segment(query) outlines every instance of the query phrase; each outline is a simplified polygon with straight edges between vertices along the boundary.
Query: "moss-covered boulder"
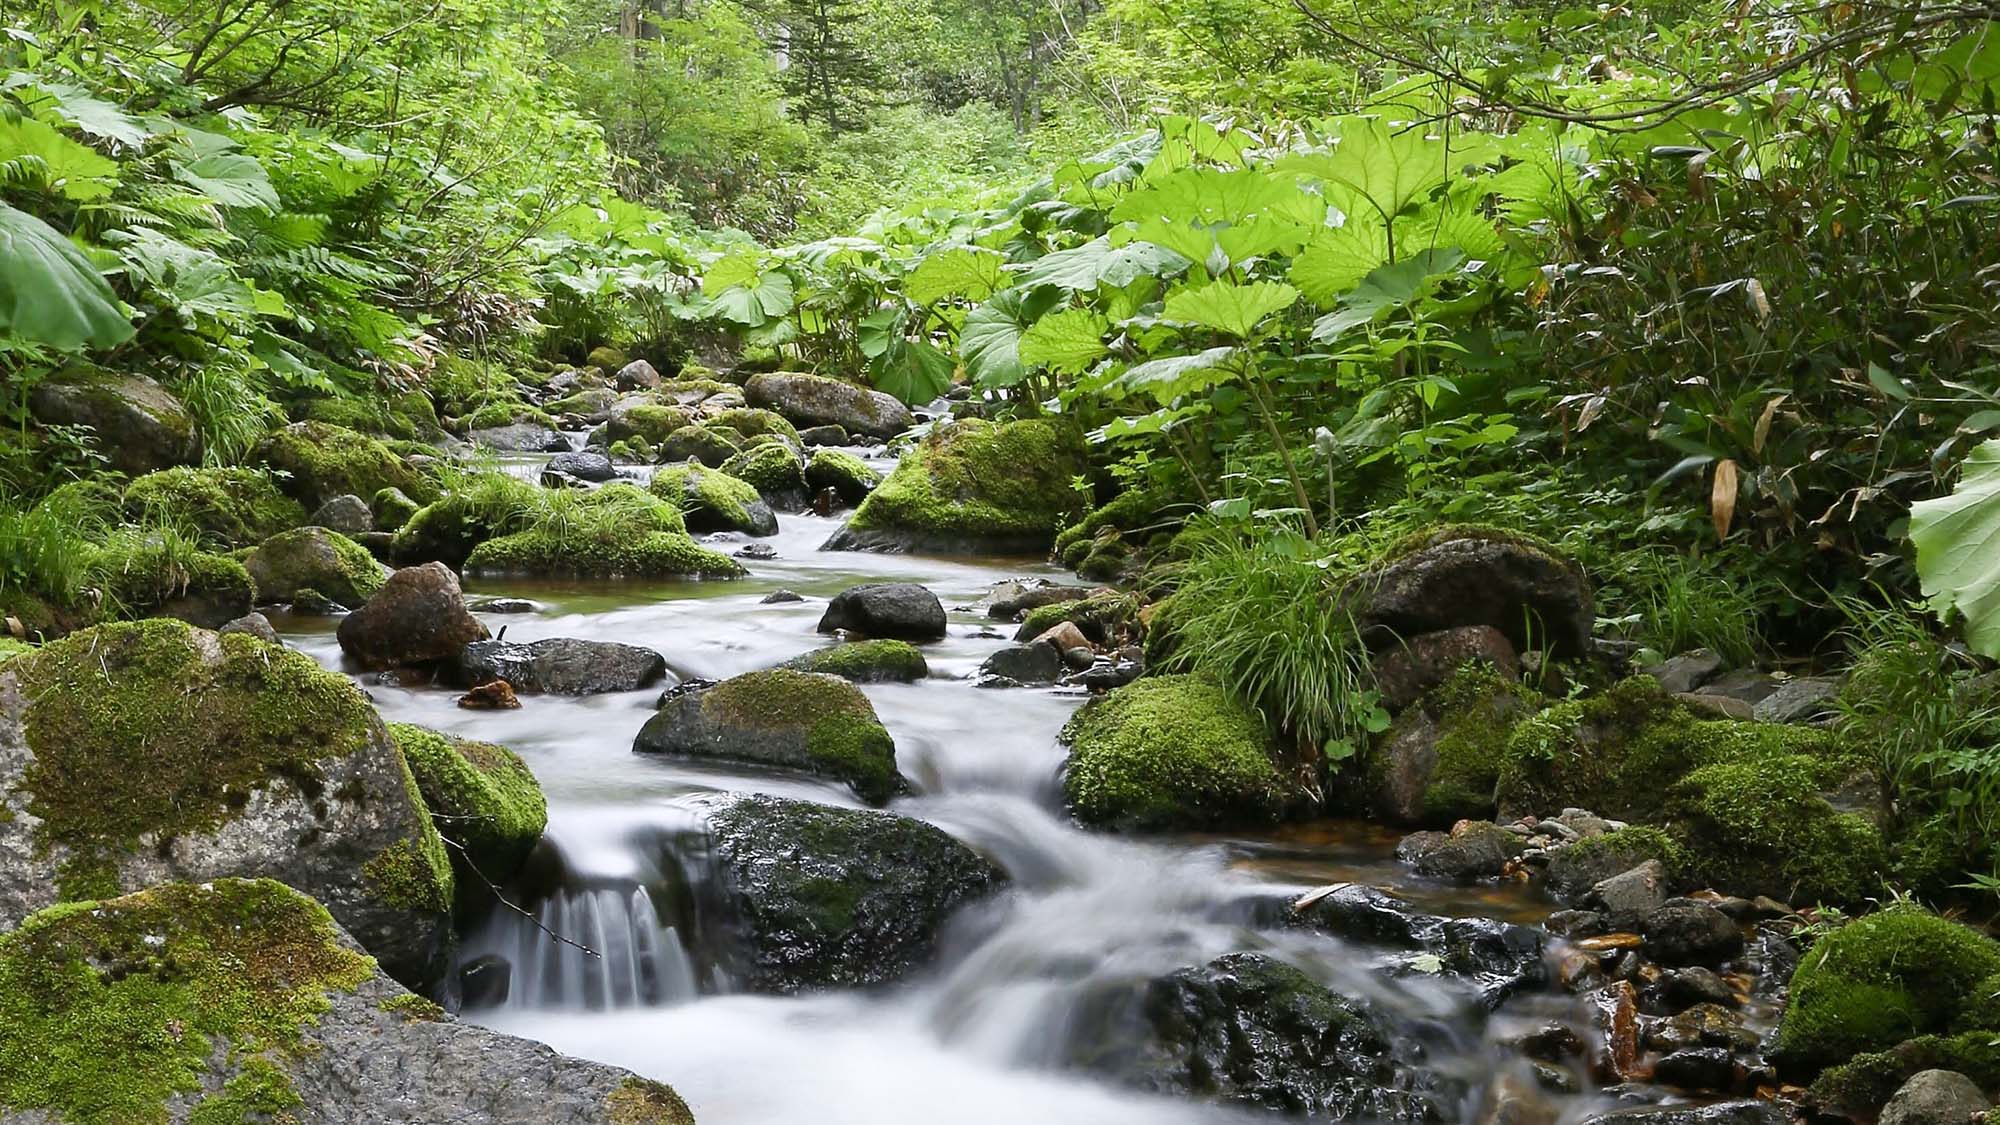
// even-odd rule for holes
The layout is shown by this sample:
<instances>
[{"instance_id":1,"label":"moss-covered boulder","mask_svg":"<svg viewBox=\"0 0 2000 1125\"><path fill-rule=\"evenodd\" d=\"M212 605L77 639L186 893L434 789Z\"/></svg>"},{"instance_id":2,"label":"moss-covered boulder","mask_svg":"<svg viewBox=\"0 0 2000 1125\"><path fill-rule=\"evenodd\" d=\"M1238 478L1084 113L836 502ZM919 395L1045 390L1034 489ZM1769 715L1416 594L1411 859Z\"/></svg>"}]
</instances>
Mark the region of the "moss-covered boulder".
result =
<instances>
[{"instance_id":1,"label":"moss-covered boulder","mask_svg":"<svg viewBox=\"0 0 2000 1125\"><path fill-rule=\"evenodd\" d=\"M192 550L164 534L123 530L90 552L88 568L93 583L106 597L98 608L110 616L125 618L174 618L206 628L216 628L249 612L254 600L254 582L244 565L227 556Z\"/></svg>"},{"instance_id":2,"label":"moss-covered boulder","mask_svg":"<svg viewBox=\"0 0 2000 1125\"><path fill-rule=\"evenodd\" d=\"M1424 827L1447 827L1460 820L1492 817L1501 755L1515 724L1536 708L1536 695L1486 664L1468 664L1402 712L1372 748L1366 769L1373 811L1393 823Z\"/></svg>"},{"instance_id":3,"label":"moss-covered boulder","mask_svg":"<svg viewBox=\"0 0 2000 1125\"><path fill-rule=\"evenodd\" d=\"M753 486L759 495L772 505L792 509L804 507L807 501L804 464L795 448L782 442L769 441L749 446L724 461L720 471Z\"/></svg>"},{"instance_id":4,"label":"moss-covered boulder","mask_svg":"<svg viewBox=\"0 0 2000 1125\"><path fill-rule=\"evenodd\" d=\"M1806 1076L1862 1053L1884 1051L1917 1036L1971 1030L2000 1033L2000 1028L1966 1028L1963 1017L1979 1009L1978 987L2000 974L2000 943L1961 924L1939 917L1913 905L1897 905L1857 920L1821 938L1805 953L1792 977L1789 1002L1777 1036L1778 1058L1792 1072Z\"/></svg>"},{"instance_id":5,"label":"moss-covered boulder","mask_svg":"<svg viewBox=\"0 0 2000 1125\"><path fill-rule=\"evenodd\" d=\"M798 671L831 674L856 683L920 681L928 676L928 665L920 649L904 640L877 639L848 642L812 651L786 661L782 667Z\"/></svg>"},{"instance_id":6,"label":"moss-covered boulder","mask_svg":"<svg viewBox=\"0 0 2000 1125\"><path fill-rule=\"evenodd\" d=\"M1071 750L1063 772L1064 791L1073 814L1085 824L1140 831L1235 827L1273 823L1283 815L1294 794L1273 760L1271 740L1261 719L1212 681L1189 675L1146 677L1096 699L1077 712L1061 732Z\"/></svg>"},{"instance_id":7,"label":"moss-covered boulder","mask_svg":"<svg viewBox=\"0 0 2000 1125\"><path fill-rule=\"evenodd\" d=\"M398 531L408 524L422 507L397 488L385 488L376 493L370 506L373 512L375 530L392 533Z\"/></svg>"},{"instance_id":8,"label":"moss-covered boulder","mask_svg":"<svg viewBox=\"0 0 2000 1125\"><path fill-rule=\"evenodd\" d=\"M692 577L736 577L745 573L740 565L727 556L700 546L687 533L679 508L633 485L615 484L588 493L557 493L518 517L524 529L480 543L465 560L467 571L521 575L619 578Z\"/></svg>"},{"instance_id":9,"label":"moss-covered boulder","mask_svg":"<svg viewBox=\"0 0 2000 1125\"><path fill-rule=\"evenodd\" d=\"M503 883L520 869L547 826L546 798L532 772L515 752L499 745L464 739L412 724L389 724L389 733L404 756L442 837L450 844L461 897L486 882Z\"/></svg>"},{"instance_id":10,"label":"moss-covered boulder","mask_svg":"<svg viewBox=\"0 0 2000 1125\"><path fill-rule=\"evenodd\" d=\"M98 447L113 468L134 476L169 467L197 462L201 455L201 444L192 419L180 401L157 382L143 376L94 370L71 370L35 385L28 397L29 412L44 425L88 426L96 435Z\"/></svg>"},{"instance_id":11,"label":"moss-covered boulder","mask_svg":"<svg viewBox=\"0 0 2000 1125\"><path fill-rule=\"evenodd\" d=\"M1163 504L1160 497L1144 489L1128 489L1064 527L1053 543L1053 554L1073 566L1068 560L1079 545L1091 542L1107 531L1130 531L1150 523Z\"/></svg>"},{"instance_id":12,"label":"moss-covered boulder","mask_svg":"<svg viewBox=\"0 0 2000 1125\"><path fill-rule=\"evenodd\" d=\"M1048 549L1059 528L1076 516L1083 505L1071 482L1088 469L1081 431L1067 418L1035 418L1000 424L970 419L939 425L924 441L907 452L889 477L863 502L845 527L828 541L827 549L914 551L962 554L1042 553Z\"/></svg>"},{"instance_id":13,"label":"moss-covered boulder","mask_svg":"<svg viewBox=\"0 0 2000 1125\"><path fill-rule=\"evenodd\" d=\"M1888 849L1875 823L1858 814L1839 811L1820 793L1846 776L1849 770L1824 758L1804 755L1775 755L1720 762L1695 769L1674 786L1666 820L1686 846L1690 879L1744 896L1767 895L1786 902L1860 904L1882 892L1889 863Z\"/></svg>"},{"instance_id":14,"label":"moss-covered boulder","mask_svg":"<svg viewBox=\"0 0 2000 1125\"><path fill-rule=\"evenodd\" d=\"M0 662L35 651L36 646L9 636L0 635Z\"/></svg>"},{"instance_id":15,"label":"moss-covered boulder","mask_svg":"<svg viewBox=\"0 0 2000 1125\"><path fill-rule=\"evenodd\" d=\"M478 544L519 529L536 504L540 491L532 484L498 471L477 475L455 487L451 493L415 511L395 533L389 553L403 563L440 562L455 569L461 567Z\"/></svg>"},{"instance_id":16,"label":"moss-covered boulder","mask_svg":"<svg viewBox=\"0 0 2000 1125\"><path fill-rule=\"evenodd\" d=\"M894 744L865 695L850 682L837 676L773 668L738 676L719 683L693 681L671 690L662 698L661 708L643 727L634 742L635 752L694 759L729 761L806 773L847 783L861 799L880 805L906 789L908 784L897 769Z\"/></svg>"},{"instance_id":17,"label":"moss-covered boulder","mask_svg":"<svg viewBox=\"0 0 2000 1125\"><path fill-rule=\"evenodd\" d=\"M244 566L255 585L260 603L290 602L306 591L313 591L347 608L359 606L381 588L389 571L363 547L339 533L320 527L304 527L269 538L246 557Z\"/></svg>"},{"instance_id":18,"label":"moss-covered boulder","mask_svg":"<svg viewBox=\"0 0 2000 1125\"><path fill-rule=\"evenodd\" d=\"M778 530L777 518L754 486L718 470L709 470L695 461L663 467L655 473L648 487L653 494L680 506L686 525L691 532L738 531L754 536L774 536Z\"/></svg>"},{"instance_id":19,"label":"moss-covered boulder","mask_svg":"<svg viewBox=\"0 0 2000 1125\"><path fill-rule=\"evenodd\" d=\"M855 455L837 449L821 449L814 452L806 464L804 472L807 487L814 495L829 489L845 504L860 504L881 482L881 476Z\"/></svg>"},{"instance_id":20,"label":"moss-covered boulder","mask_svg":"<svg viewBox=\"0 0 2000 1125\"><path fill-rule=\"evenodd\" d=\"M1814 1109L1849 1120L1869 1121L1915 1076L1926 1071L1949 1072L1966 1076L1982 1089L2000 1088L2000 1035L1992 1031L1974 1031L1948 1035L1920 1035L1886 1050L1863 1053L1823 1071L1810 1085L1809 1092ZM1903 1121L1933 1122L1937 1118L1924 1114Z\"/></svg>"},{"instance_id":21,"label":"moss-covered boulder","mask_svg":"<svg viewBox=\"0 0 2000 1125\"><path fill-rule=\"evenodd\" d=\"M744 443L740 435L728 429L698 425L688 425L674 431L658 444L655 451L661 462L676 463L692 459L710 467L720 467L743 448Z\"/></svg>"},{"instance_id":22,"label":"moss-covered boulder","mask_svg":"<svg viewBox=\"0 0 2000 1125\"><path fill-rule=\"evenodd\" d=\"M797 453L802 447L797 432L791 423L773 411L743 407L735 407L715 411L706 418L705 424L712 428L732 431L742 437L746 447L760 438L777 438Z\"/></svg>"},{"instance_id":23,"label":"moss-covered boulder","mask_svg":"<svg viewBox=\"0 0 2000 1125\"><path fill-rule=\"evenodd\" d=\"M307 402L302 413L303 419L340 426L360 432L405 440L429 440L440 435L442 430L435 408L428 395L412 391L386 398L372 396L362 397L317 398Z\"/></svg>"},{"instance_id":24,"label":"moss-covered boulder","mask_svg":"<svg viewBox=\"0 0 2000 1125\"><path fill-rule=\"evenodd\" d=\"M97 626L0 665L0 850L0 930L57 901L108 896L154 884L238 876L275 878L314 896L400 980L424 983L440 971L448 942L453 874L406 764L354 682L318 668L310 658L243 634L218 635L171 620Z\"/></svg>"},{"instance_id":25,"label":"moss-covered boulder","mask_svg":"<svg viewBox=\"0 0 2000 1125\"><path fill-rule=\"evenodd\" d=\"M911 818L760 795L736 795L714 798L707 825L718 878L743 926L743 944L734 973L751 991L784 993L813 988L872 986L891 982L928 961L941 928L957 910L1000 889L1006 878L995 865L932 825Z\"/></svg>"},{"instance_id":26,"label":"moss-covered boulder","mask_svg":"<svg viewBox=\"0 0 2000 1125\"><path fill-rule=\"evenodd\" d=\"M324 906L275 881L224 879L201 885L171 884L100 902L70 904L45 910L0 940L0 1121L88 1125L207 1125L332 1119L382 1121L452 1121L486 1125L529 1120L612 1125L692 1125L693 1118L672 1090L614 1067L562 1057L545 1046L458 1022L390 980L340 933Z\"/></svg>"},{"instance_id":27,"label":"moss-covered boulder","mask_svg":"<svg viewBox=\"0 0 2000 1125\"><path fill-rule=\"evenodd\" d=\"M1086 639L1101 646L1113 647L1125 643L1138 628L1141 602L1136 595L1105 590L1087 596L1039 606L1029 611L1018 626L1014 638L1018 642L1028 642L1065 623L1075 624Z\"/></svg>"},{"instance_id":28,"label":"moss-covered boulder","mask_svg":"<svg viewBox=\"0 0 2000 1125\"><path fill-rule=\"evenodd\" d=\"M743 388L751 404L774 410L795 426L839 425L849 433L884 439L894 437L914 424L910 410L892 395L836 379L795 372L778 372L753 375Z\"/></svg>"},{"instance_id":29,"label":"moss-covered boulder","mask_svg":"<svg viewBox=\"0 0 2000 1125\"><path fill-rule=\"evenodd\" d=\"M283 490L313 509L339 495L371 496L385 488L396 488L423 504L436 499L440 493L435 481L410 466L378 439L342 427L310 421L295 423L267 436L255 452L255 460L280 474Z\"/></svg>"},{"instance_id":30,"label":"moss-covered boulder","mask_svg":"<svg viewBox=\"0 0 2000 1125\"><path fill-rule=\"evenodd\" d=\"M1655 860L1660 863L1670 885L1683 884L1689 864L1686 850L1669 832L1654 826L1630 826L1583 838L1550 852L1546 875L1546 887L1565 903L1579 900L1597 884Z\"/></svg>"},{"instance_id":31,"label":"moss-covered boulder","mask_svg":"<svg viewBox=\"0 0 2000 1125\"><path fill-rule=\"evenodd\" d=\"M127 517L144 522L168 523L191 528L209 542L228 547L249 546L306 522L303 506L280 492L267 474L248 469L175 467L150 473L131 481L121 499Z\"/></svg>"},{"instance_id":32,"label":"moss-covered boulder","mask_svg":"<svg viewBox=\"0 0 2000 1125\"><path fill-rule=\"evenodd\" d=\"M635 395L619 401L607 412L604 435L607 443L640 439L657 446L682 427L692 424L694 416L690 409L659 400L652 395Z\"/></svg>"}]
</instances>

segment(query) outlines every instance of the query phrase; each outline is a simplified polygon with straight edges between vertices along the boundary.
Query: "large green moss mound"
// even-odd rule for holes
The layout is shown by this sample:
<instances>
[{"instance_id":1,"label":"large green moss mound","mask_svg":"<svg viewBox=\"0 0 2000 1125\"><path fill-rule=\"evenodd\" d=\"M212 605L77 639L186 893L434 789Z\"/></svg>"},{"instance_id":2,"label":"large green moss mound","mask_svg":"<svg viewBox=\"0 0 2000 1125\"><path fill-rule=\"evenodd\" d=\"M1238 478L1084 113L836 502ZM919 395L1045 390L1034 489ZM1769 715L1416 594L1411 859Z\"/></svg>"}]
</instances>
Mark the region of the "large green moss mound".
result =
<instances>
[{"instance_id":1,"label":"large green moss mound","mask_svg":"<svg viewBox=\"0 0 2000 1125\"><path fill-rule=\"evenodd\" d=\"M190 528L210 542L230 547L248 546L304 523L307 515L299 502L282 494L266 474L249 469L176 467L147 474L132 481L123 494L123 507L128 517L147 523L167 523Z\"/></svg>"},{"instance_id":2,"label":"large green moss mound","mask_svg":"<svg viewBox=\"0 0 2000 1125\"><path fill-rule=\"evenodd\" d=\"M397 488L420 503L436 499L440 491L435 481L411 467L381 441L345 427L308 421L292 424L268 436L258 448L256 456L261 463L284 475L284 489L308 507L315 507L336 496L347 494L367 497L384 488Z\"/></svg>"},{"instance_id":3,"label":"large green moss mound","mask_svg":"<svg viewBox=\"0 0 2000 1125\"><path fill-rule=\"evenodd\" d=\"M271 537L249 553L244 564L262 602L289 601L311 590L347 607L358 607L381 588L387 577L384 568L367 549L343 535L320 527L303 527Z\"/></svg>"},{"instance_id":4,"label":"large green moss mound","mask_svg":"<svg viewBox=\"0 0 2000 1125\"><path fill-rule=\"evenodd\" d=\"M1794 902L1859 903L1880 892L1889 862L1887 849L1877 827L1862 815L1838 812L1819 792L1839 771L1825 759L1799 755L1779 755L1713 764L1691 772L1674 788L1668 819L1687 847L1695 880L1742 895L1762 894Z\"/></svg>"},{"instance_id":5,"label":"large green moss mound","mask_svg":"<svg viewBox=\"0 0 2000 1125\"><path fill-rule=\"evenodd\" d=\"M740 565L725 555L699 546L687 535L679 507L632 485L616 484L590 492L564 492L545 495L533 509L520 515L525 529L480 543L466 559L467 570L548 576L649 578L678 576L735 577L745 573Z\"/></svg>"},{"instance_id":6,"label":"large green moss mound","mask_svg":"<svg viewBox=\"0 0 2000 1125\"><path fill-rule=\"evenodd\" d=\"M1076 516L1083 505L1071 482L1087 469L1082 433L1071 420L1036 418L998 424L972 419L940 425L921 444L906 453L890 476L861 503L845 531L830 545L837 547L901 546L905 548L962 552L1047 550L1060 527Z\"/></svg>"},{"instance_id":7,"label":"large green moss mound","mask_svg":"<svg viewBox=\"0 0 2000 1125\"><path fill-rule=\"evenodd\" d=\"M123 618L172 617L213 629L250 611L254 597L254 584L244 565L230 557L194 549L171 534L122 528L87 553L92 584L106 596L95 608L102 616Z\"/></svg>"},{"instance_id":8,"label":"large green moss mound","mask_svg":"<svg viewBox=\"0 0 2000 1125\"><path fill-rule=\"evenodd\" d=\"M475 879L459 878L461 891L479 879L500 884L516 872L542 836L547 820L546 799L532 772L514 751L494 744L463 739L415 725L391 723L388 730L404 756L442 836L453 845L455 862L470 867Z\"/></svg>"},{"instance_id":9,"label":"large green moss mound","mask_svg":"<svg viewBox=\"0 0 2000 1125\"><path fill-rule=\"evenodd\" d=\"M2000 944L1974 930L1911 905L1898 905L1858 920L1820 939L1803 957L1791 980L1790 1001L1778 1033L1778 1052L1785 1066L1808 1075L1862 1053L1885 1051L1913 1037L1963 1030L1963 1016L1978 1009L1979 987L2000 973Z\"/></svg>"},{"instance_id":10,"label":"large green moss mound","mask_svg":"<svg viewBox=\"0 0 2000 1125\"><path fill-rule=\"evenodd\" d=\"M774 669L733 677L702 695L703 713L725 728L746 731L803 729L805 753L820 773L846 781L867 799L881 801L901 790L903 782L896 765L894 743L865 696L849 682L832 676L785 669Z\"/></svg>"},{"instance_id":11,"label":"large green moss mound","mask_svg":"<svg viewBox=\"0 0 2000 1125\"><path fill-rule=\"evenodd\" d=\"M856 683L883 682L913 682L927 678L929 671L927 662L920 649L906 641L890 639L872 639L844 643L806 653L785 662L783 667L801 671L831 674Z\"/></svg>"},{"instance_id":12,"label":"large green moss mound","mask_svg":"<svg viewBox=\"0 0 2000 1125\"><path fill-rule=\"evenodd\" d=\"M536 486L501 472L482 473L461 483L447 495L411 513L395 533L391 546L392 556L405 563L438 561L459 569L479 544L518 529L525 513L532 511L540 494Z\"/></svg>"},{"instance_id":13,"label":"large green moss mound","mask_svg":"<svg viewBox=\"0 0 2000 1125\"><path fill-rule=\"evenodd\" d=\"M232 879L196 886L174 883L108 901L63 904L37 913L0 940L0 1107L42 1111L77 1125L151 1125L168 1121L168 1099L200 1097L204 1078L218 1065L232 1076L222 1090L201 1097L189 1120L204 1125L272 1118L300 1104L300 1098L272 1061L302 1047L301 1031L329 1008L333 990L353 991L373 974L372 960L341 945L331 918L320 904L274 881Z\"/></svg>"},{"instance_id":14,"label":"large green moss mound","mask_svg":"<svg viewBox=\"0 0 2000 1125\"><path fill-rule=\"evenodd\" d=\"M1191 675L1145 677L1087 704L1066 725L1061 736L1072 748L1064 773L1064 787L1072 812L1084 823L1131 830L1161 830L1270 823L1281 817L1288 803L1288 787L1274 763L1263 721L1213 682Z\"/></svg>"},{"instance_id":15,"label":"large green moss mound","mask_svg":"<svg viewBox=\"0 0 2000 1125\"><path fill-rule=\"evenodd\" d=\"M793 446L777 441L765 441L750 446L733 455L723 462L721 471L753 486L760 496L773 503L796 504L803 502L806 488L803 462Z\"/></svg>"},{"instance_id":16,"label":"large green moss mound","mask_svg":"<svg viewBox=\"0 0 2000 1125\"><path fill-rule=\"evenodd\" d=\"M716 531L733 530L761 536L776 534L776 518L753 485L719 470L712 470L693 462L660 467L648 485L648 491L679 506L690 531Z\"/></svg>"}]
</instances>

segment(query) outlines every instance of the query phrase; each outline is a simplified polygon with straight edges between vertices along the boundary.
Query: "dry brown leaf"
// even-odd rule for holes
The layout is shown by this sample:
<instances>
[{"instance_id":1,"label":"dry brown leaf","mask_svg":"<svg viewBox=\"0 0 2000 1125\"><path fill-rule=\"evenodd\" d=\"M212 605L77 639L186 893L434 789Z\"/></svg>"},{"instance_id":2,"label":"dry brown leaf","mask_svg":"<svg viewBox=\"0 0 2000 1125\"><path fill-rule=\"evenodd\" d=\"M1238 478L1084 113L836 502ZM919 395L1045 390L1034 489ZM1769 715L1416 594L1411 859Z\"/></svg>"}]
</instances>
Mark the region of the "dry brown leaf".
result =
<instances>
[{"instance_id":1,"label":"dry brown leaf","mask_svg":"<svg viewBox=\"0 0 2000 1125\"><path fill-rule=\"evenodd\" d=\"M1754 429L1752 448L1753 453L1761 456L1768 439L1769 432L1776 412L1789 397L1788 393L1780 393L1768 401L1757 422Z\"/></svg>"},{"instance_id":2,"label":"dry brown leaf","mask_svg":"<svg viewBox=\"0 0 2000 1125\"><path fill-rule=\"evenodd\" d=\"M1716 464L1711 495L1711 516L1719 538L1726 539L1732 525L1737 501L1739 480L1738 467L1734 459L1723 459Z\"/></svg>"}]
</instances>

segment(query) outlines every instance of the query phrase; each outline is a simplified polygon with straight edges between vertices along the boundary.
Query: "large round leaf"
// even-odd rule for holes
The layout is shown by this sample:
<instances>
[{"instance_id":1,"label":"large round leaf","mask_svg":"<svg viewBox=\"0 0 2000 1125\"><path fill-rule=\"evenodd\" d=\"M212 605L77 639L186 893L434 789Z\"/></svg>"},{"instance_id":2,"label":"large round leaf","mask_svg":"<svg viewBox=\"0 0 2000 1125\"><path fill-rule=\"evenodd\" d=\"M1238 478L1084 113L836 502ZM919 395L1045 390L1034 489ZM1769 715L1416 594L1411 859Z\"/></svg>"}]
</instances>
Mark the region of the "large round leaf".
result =
<instances>
[{"instance_id":1,"label":"large round leaf","mask_svg":"<svg viewBox=\"0 0 2000 1125\"><path fill-rule=\"evenodd\" d=\"M0 202L0 332L60 350L74 350L87 345L109 348L130 339L135 331L100 273L72 243L39 219Z\"/></svg>"},{"instance_id":2,"label":"large round leaf","mask_svg":"<svg viewBox=\"0 0 2000 1125\"><path fill-rule=\"evenodd\" d=\"M1956 612L1964 617L1967 643L1976 651L1990 657L2000 657L2000 553L1994 546L2000 543L2000 441L1988 441L1977 447L1966 460L1958 487L1948 496L1915 503L1911 508L1909 537L1917 551L1916 563L1923 590L1935 612L1945 618Z\"/></svg>"}]
</instances>

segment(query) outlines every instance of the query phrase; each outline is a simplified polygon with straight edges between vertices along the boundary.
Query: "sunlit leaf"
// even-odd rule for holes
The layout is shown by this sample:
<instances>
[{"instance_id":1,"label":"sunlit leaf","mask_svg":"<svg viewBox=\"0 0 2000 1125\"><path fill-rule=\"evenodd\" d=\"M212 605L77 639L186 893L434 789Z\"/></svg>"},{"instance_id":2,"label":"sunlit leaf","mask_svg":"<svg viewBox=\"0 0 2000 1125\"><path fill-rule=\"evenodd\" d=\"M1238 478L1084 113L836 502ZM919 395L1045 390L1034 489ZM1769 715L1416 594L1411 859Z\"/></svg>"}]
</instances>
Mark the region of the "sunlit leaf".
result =
<instances>
[{"instance_id":1,"label":"sunlit leaf","mask_svg":"<svg viewBox=\"0 0 2000 1125\"><path fill-rule=\"evenodd\" d=\"M1018 354L1021 362L1031 366L1043 366L1063 374L1079 374L1109 352L1102 339L1110 324L1103 315L1089 309L1069 309L1042 317L1026 330L1019 341Z\"/></svg>"},{"instance_id":2,"label":"sunlit leaf","mask_svg":"<svg viewBox=\"0 0 2000 1125\"><path fill-rule=\"evenodd\" d=\"M1376 222L1352 218L1345 225L1323 232L1294 259L1289 276L1310 301L1321 306L1331 305L1341 294L1351 289L1377 267L1388 261L1387 230Z\"/></svg>"},{"instance_id":3,"label":"sunlit leaf","mask_svg":"<svg viewBox=\"0 0 2000 1125\"><path fill-rule=\"evenodd\" d=\"M1283 283L1264 281L1241 285L1223 279L1195 289L1183 290L1167 298L1164 312L1167 319L1206 327L1247 340L1268 317L1292 306L1299 298L1299 290Z\"/></svg>"},{"instance_id":4,"label":"sunlit leaf","mask_svg":"<svg viewBox=\"0 0 2000 1125\"><path fill-rule=\"evenodd\" d=\"M974 301L983 301L1006 284L1004 256L995 251L974 247L960 246L927 255L905 280L905 293L919 305L929 305L948 297L962 297Z\"/></svg>"},{"instance_id":5,"label":"sunlit leaf","mask_svg":"<svg viewBox=\"0 0 2000 1125\"><path fill-rule=\"evenodd\" d=\"M1240 349L1226 346L1209 349L1200 353L1164 357L1136 365L1122 374L1109 389L1116 394L1143 394L1162 404L1170 403L1183 395L1233 381L1238 375L1235 365Z\"/></svg>"},{"instance_id":6,"label":"sunlit leaf","mask_svg":"<svg viewBox=\"0 0 2000 1125\"><path fill-rule=\"evenodd\" d=\"M82 201L101 199L110 195L118 179L118 165L87 146L63 135L47 123L26 116L10 120L0 112L0 163L22 156L37 157L46 168L48 177L56 191L71 200Z\"/></svg>"},{"instance_id":7,"label":"sunlit leaf","mask_svg":"<svg viewBox=\"0 0 2000 1125\"><path fill-rule=\"evenodd\" d=\"M191 161L174 164L175 177L222 206L276 210L279 204L279 198L262 165L251 155L224 152L205 155Z\"/></svg>"},{"instance_id":8,"label":"sunlit leaf","mask_svg":"<svg viewBox=\"0 0 2000 1125\"><path fill-rule=\"evenodd\" d=\"M1909 537L1916 550L1916 568L1931 609L1941 617L1963 616L1967 643L1983 656L2000 657L2000 552L1993 548L2000 540L2000 439L1979 444L1966 459L1958 485L1950 495L1911 504Z\"/></svg>"},{"instance_id":9,"label":"sunlit leaf","mask_svg":"<svg viewBox=\"0 0 2000 1125\"><path fill-rule=\"evenodd\" d=\"M1027 329L1052 307L1059 295L1056 289L1025 290L1017 288L1000 292L969 313L961 330L959 343L968 374L982 388L1006 388L1020 383L1027 375L1019 350L1019 344Z\"/></svg>"}]
</instances>

